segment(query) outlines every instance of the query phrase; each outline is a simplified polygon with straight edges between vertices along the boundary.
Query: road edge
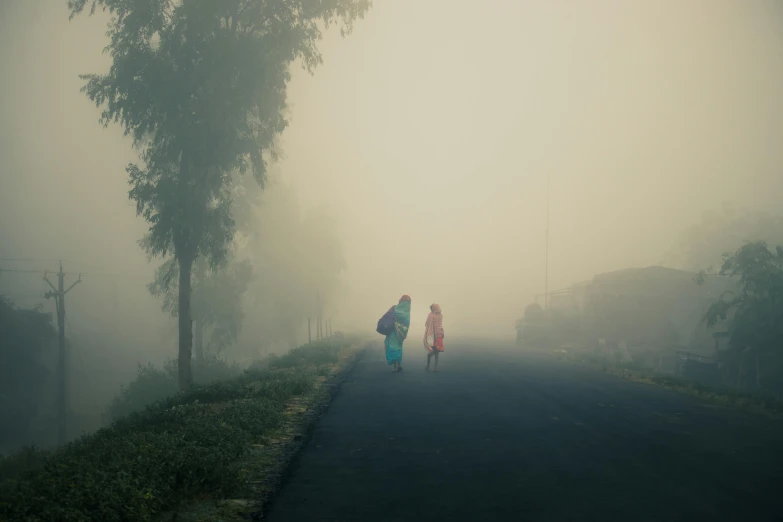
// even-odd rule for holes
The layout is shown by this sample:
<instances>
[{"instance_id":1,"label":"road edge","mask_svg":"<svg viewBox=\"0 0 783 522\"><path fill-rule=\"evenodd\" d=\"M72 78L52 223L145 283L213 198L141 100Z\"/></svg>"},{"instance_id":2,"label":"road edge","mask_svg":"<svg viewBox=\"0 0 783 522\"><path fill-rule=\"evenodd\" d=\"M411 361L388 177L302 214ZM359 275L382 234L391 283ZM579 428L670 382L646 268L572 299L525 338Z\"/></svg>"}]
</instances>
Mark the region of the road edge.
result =
<instances>
[{"instance_id":1,"label":"road edge","mask_svg":"<svg viewBox=\"0 0 783 522\"><path fill-rule=\"evenodd\" d=\"M336 396L339 392L342 385L351 375L374 342L366 340L356 344L361 346L338 366L335 372L321 385L314 403L309 405L305 413L292 422L291 430L288 438L279 454L277 464L269 473L266 478L266 487L255 501L254 509L249 514L249 518L255 521L264 520L274 506L279 494L292 477L299 461L303 453L311 441L320 418L327 413L329 407Z\"/></svg>"}]
</instances>

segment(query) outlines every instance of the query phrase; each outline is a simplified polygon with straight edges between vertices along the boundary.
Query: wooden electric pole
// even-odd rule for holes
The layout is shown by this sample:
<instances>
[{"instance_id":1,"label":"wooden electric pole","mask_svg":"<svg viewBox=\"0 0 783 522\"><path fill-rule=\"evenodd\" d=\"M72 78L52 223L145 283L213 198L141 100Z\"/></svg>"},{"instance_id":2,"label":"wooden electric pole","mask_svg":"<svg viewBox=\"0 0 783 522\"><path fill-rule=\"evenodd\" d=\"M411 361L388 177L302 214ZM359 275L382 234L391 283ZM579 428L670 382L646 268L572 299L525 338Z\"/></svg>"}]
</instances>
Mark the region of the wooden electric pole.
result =
<instances>
[{"instance_id":1,"label":"wooden electric pole","mask_svg":"<svg viewBox=\"0 0 783 522\"><path fill-rule=\"evenodd\" d=\"M60 269L58 274L58 284L56 288L50 281L45 272L44 279L53 290L45 293L45 298L55 297L58 321L59 335L58 387L58 444L61 445L66 442L67 390L67 362L65 332L65 295L77 284L81 281L81 273L79 279L70 285L69 289L64 289L64 283L65 275L62 268L62 263L60 263Z\"/></svg>"}]
</instances>

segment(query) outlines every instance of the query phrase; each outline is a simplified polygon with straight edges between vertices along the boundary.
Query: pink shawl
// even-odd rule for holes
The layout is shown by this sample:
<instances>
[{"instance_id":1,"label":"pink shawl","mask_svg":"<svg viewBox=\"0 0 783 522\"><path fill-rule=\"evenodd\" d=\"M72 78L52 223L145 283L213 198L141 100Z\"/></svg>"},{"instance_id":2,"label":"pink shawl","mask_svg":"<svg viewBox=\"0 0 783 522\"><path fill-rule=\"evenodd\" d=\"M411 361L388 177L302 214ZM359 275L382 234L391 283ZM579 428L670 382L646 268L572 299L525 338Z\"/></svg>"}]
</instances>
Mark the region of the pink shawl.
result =
<instances>
[{"instance_id":1,"label":"pink shawl","mask_svg":"<svg viewBox=\"0 0 783 522\"><path fill-rule=\"evenodd\" d=\"M431 307L431 311L428 316L425 324L424 345L425 349L429 351L431 345L427 338L431 336L434 342L435 337L444 337L443 320L440 306L434 303Z\"/></svg>"}]
</instances>

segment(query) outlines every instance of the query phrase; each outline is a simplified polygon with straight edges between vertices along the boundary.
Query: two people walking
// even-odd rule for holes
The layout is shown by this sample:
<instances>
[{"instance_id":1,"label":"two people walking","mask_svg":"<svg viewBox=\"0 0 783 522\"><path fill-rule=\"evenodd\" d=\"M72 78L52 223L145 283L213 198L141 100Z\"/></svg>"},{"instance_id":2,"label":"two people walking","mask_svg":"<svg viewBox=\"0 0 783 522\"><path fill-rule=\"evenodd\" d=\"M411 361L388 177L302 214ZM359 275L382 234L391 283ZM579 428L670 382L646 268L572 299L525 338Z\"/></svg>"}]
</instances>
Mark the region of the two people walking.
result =
<instances>
[{"instance_id":1,"label":"two people walking","mask_svg":"<svg viewBox=\"0 0 783 522\"><path fill-rule=\"evenodd\" d=\"M393 372L402 372L403 343L407 337L410 325L411 298L407 295L403 295L400 299L398 304L390 308L378 322L377 331L386 337L384 342L387 364L393 367ZM428 353L426 371L429 372L431 360L435 359L434 371L438 372L439 353L444 351L444 334L441 309L439 305L433 303L425 324L424 345Z\"/></svg>"}]
</instances>

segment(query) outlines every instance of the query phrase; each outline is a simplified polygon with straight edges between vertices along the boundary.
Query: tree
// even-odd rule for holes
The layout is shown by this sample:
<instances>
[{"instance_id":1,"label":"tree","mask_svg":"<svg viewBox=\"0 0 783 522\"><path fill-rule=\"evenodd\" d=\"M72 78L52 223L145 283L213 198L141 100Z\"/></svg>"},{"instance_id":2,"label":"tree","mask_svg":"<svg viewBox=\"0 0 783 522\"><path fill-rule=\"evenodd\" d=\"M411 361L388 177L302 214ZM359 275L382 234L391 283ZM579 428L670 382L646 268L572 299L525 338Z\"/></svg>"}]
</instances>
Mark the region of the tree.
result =
<instances>
[{"instance_id":1,"label":"tree","mask_svg":"<svg viewBox=\"0 0 783 522\"><path fill-rule=\"evenodd\" d=\"M745 244L735 252L726 255L720 271L721 275L736 277L738 281L737 293L725 294L710 307L705 316L708 325L712 326L726 320L729 320L729 332L730 352L727 356L741 367L746 354L755 357L757 384L760 388L760 359L765 358L771 362L770 368L777 369L775 377L780 378L780 365L783 352L780 347L783 336L783 247L778 246L773 252L763 240Z\"/></svg>"},{"instance_id":2,"label":"tree","mask_svg":"<svg viewBox=\"0 0 783 522\"><path fill-rule=\"evenodd\" d=\"M252 265L246 260L227 259L225 265L216 269L210 268L201 260L196 261L191 283L192 290L191 309L194 326L194 344L196 361L203 362L207 352L216 355L237 342L244 318L242 299L253 277ZM151 295L163 298L162 309L174 317L178 317L178 275L179 267L175 260L171 259L162 264L156 271L155 279L148 287ZM205 348L205 330L209 330L209 341Z\"/></svg>"},{"instance_id":3,"label":"tree","mask_svg":"<svg viewBox=\"0 0 783 522\"><path fill-rule=\"evenodd\" d=\"M194 348L196 361L203 364L205 355L204 338L205 329L212 330L207 350L216 355L238 341L244 318L243 307L243 297L254 277L252 266L249 260L237 260L237 251L244 244L256 225L254 212L258 208L261 191L256 183L247 183L246 177L234 180L232 214L235 225L235 234L223 267L210 268L203 258L196 260L191 282L192 294L191 310L194 329ZM178 318L178 279L179 267L174 259L168 259L156 270L155 279L147 287L153 296L162 298L162 309L174 318Z\"/></svg>"},{"instance_id":4,"label":"tree","mask_svg":"<svg viewBox=\"0 0 783 522\"><path fill-rule=\"evenodd\" d=\"M0 295L0 424L3 428L0 432L0 450L5 451L24 441L28 441L30 424L38 412L42 392L49 376L49 372L41 359L46 349L54 350L57 334L51 322L51 315L43 313L38 309L24 310L16 308Z\"/></svg>"},{"instance_id":5,"label":"tree","mask_svg":"<svg viewBox=\"0 0 783 522\"><path fill-rule=\"evenodd\" d=\"M548 343L548 331L550 315L539 303L533 303L526 306L523 317L516 321L517 337L517 343L520 345L529 345L546 346Z\"/></svg>"},{"instance_id":6,"label":"tree","mask_svg":"<svg viewBox=\"0 0 783 522\"><path fill-rule=\"evenodd\" d=\"M178 265L178 312L179 334L178 377L181 390L192 386L191 278L194 261L203 256L213 269L223 264L234 232L231 185L234 173L250 173L263 186L268 158L275 158L274 142L285 128L286 89L291 63L299 59L310 73L322 60L316 45L321 36L321 23L343 22L343 34L368 10L371 0L67 0L71 18L83 12L89 3L91 14L99 8L112 14L107 30L112 66L106 75L85 75L84 93L102 110L101 124L120 123L140 152L141 163L127 166L131 188L128 194L150 227L142 243L151 257L172 255Z\"/></svg>"}]
</instances>

